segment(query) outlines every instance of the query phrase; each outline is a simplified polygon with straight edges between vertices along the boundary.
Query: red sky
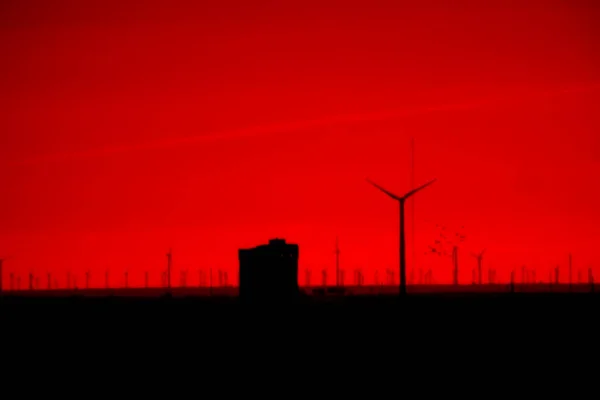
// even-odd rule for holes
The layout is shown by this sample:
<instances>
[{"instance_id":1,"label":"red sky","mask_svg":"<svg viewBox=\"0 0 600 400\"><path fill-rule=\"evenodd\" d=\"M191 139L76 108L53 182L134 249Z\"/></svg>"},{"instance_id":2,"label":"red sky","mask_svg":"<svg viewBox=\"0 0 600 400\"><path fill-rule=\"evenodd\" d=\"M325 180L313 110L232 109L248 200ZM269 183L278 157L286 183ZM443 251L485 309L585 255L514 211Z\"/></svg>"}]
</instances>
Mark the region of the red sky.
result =
<instances>
[{"instance_id":1,"label":"red sky","mask_svg":"<svg viewBox=\"0 0 600 400\"><path fill-rule=\"evenodd\" d=\"M180 269L190 270L189 283L197 282L197 270L210 267L227 269L235 280L238 248L259 245L276 236L300 244L300 269L328 267L333 278L335 236L339 236L343 269L365 268L366 281L372 281L374 269L398 268L398 211L396 203L366 183L366 176L400 194L410 189L410 137L415 137L417 185L435 177L438 181L415 197L415 250L417 267L433 268L436 281L450 281L451 260L424 253L436 238L435 223L463 228L468 239L461 248L461 280L470 282L475 260L466 254L487 247L483 265L497 268L500 279L508 279L510 269L526 264L544 278L555 264L565 265L571 251L576 269L592 266L600 277L600 259L596 250L600 241L600 113L600 4L594 1L459 1L450 6L447 1L209 1L4 1L0 3L0 234L0 256L10 256L4 266L4 288L11 272L22 275L54 273L63 285L67 269L82 280L85 269L92 271L92 284L102 285L105 268L110 268L114 285L122 284L122 271L130 270L130 284L141 284L146 269L156 285L165 266L167 248L172 247L176 283ZM412 266L410 209L407 205L408 263Z\"/></svg>"}]
</instances>

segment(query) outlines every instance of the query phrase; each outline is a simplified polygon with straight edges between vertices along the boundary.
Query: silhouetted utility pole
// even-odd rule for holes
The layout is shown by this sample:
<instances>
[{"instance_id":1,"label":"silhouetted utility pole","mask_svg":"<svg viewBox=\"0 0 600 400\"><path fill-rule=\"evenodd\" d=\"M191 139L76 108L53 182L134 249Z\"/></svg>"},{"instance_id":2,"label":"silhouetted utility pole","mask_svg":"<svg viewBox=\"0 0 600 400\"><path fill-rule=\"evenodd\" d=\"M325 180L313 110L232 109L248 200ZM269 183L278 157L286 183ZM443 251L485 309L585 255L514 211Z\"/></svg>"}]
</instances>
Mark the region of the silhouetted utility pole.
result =
<instances>
[{"instance_id":1,"label":"silhouetted utility pole","mask_svg":"<svg viewBox=\"0 0 600 400\"><path fill-rule=\"evenodd\" d=\"M459 280L458 275L459 277L458 256L458 247L454 245L452 252L453 272L453 283L456 287L459 283Z\"/></svg>"},{"instance_id":2,"label":"silhouetted utility pole","mask_svg":"<svg viewBox=\"0 0 600 400\"><path fill-rule=\"evenodd\" d=\"M90 270L86 271L86 289L89 289L90 272L91 271L88 271Z\"/></svg>"},{"instance_id":3,"label":"silhouetted utility pole","mask_svg":"<svg viewBox=\"0 0 600 400\"><path fill-rule=\"evenodd\" d=\"M339 246L338 238L336 236L336 248L335 252L336 256L336 286L340 287L339 286L340 282L339 281L340 277L339 262L339 257L340 253Z\"/></svg>"},{"instance_id":4,"label":"silhouetted utility pole","mask_svg":"<svg viewBox=\"0 0 600 400\"><path fill-rule=\"evenodd\" d=\"M145 287L148 288L149 286L149 274L147 270L145 273Z\"/></svg>"},{"instance_id":5,"label":"silhouetted utility pole","mask_svg":"<svg viewBox=\"0 0 600 400\"><path fill-rule=\"evenodd\" d=\"M172 257L172 251L171 248L167 254L167 286L170 291L171 288L171 277Z\"/></svg>"}]
</instances>

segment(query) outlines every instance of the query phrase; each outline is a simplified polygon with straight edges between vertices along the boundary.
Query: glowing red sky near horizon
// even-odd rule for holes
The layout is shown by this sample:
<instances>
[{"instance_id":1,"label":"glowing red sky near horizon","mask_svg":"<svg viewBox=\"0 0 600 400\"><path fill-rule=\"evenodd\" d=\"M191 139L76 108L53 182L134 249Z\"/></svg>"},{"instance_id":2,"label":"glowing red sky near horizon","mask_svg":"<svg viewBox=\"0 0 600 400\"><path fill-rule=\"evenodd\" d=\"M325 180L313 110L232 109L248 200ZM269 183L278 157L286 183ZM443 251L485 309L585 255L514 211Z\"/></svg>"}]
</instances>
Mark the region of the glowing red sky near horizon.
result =
<instances>
[{"instance_id":1,"label":"glowing red sky near horizon","mask_svg":"<svg viewBox=\"0 0 600 400\"><path fill-rule=\"evenodd\" d=\"M410 136L416 140L416 185L436 177L439 181L415 197L415 253L417 266L433 269L437 281L450 281L451 260L424 253L437 237L436 224L463 228L468 240L461 246L461 281L470 282L475 260L467 254L487 247L484 265L496 268L500 279L508 279L510 269L525 264L538 270L538 278L547 278L549 268L565 263L571 251L576 269L592 267L600 275L600 190L597 183L600 175L600 30L600 5L593 1L460 1L451 6L444 1L201 1L7 1L0 3L0 228L0 257L10 256L4 265L4 288L8 287L8 273L42 275L51 270L62 282L68 269L82 281L85 270L92 271L92 285L103 285L104 271L110 267L114 285L122 284L121 272L128 268L132 286L143 283L143 270L151 271L151 283L158 284L170 246L174 253L174 283L181 269L190 270L189 284L196 282L198 268L226 268L234 280L238 248L258 245L278 236L300 245L300 268L328 268L333 279L335 237L339 235L342 265L349 280L354 268L365 267L366 281L372 281L374 269L396 268L398 261L398 205L366 183L367 177L399 194L410 189ZM410 204L407 208L408 262L412 265Z\"/></svg>"}]
</instances>

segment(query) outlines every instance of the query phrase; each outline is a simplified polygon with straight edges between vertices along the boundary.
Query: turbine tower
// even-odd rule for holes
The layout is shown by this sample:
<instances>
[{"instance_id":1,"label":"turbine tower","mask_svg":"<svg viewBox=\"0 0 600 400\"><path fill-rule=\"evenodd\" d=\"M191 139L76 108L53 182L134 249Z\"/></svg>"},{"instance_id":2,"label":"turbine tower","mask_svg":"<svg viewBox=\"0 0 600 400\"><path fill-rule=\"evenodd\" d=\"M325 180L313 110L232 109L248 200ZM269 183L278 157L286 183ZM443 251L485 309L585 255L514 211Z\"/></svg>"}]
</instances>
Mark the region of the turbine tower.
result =
<instances>
[{"instance_id":1,"label":"turbine tower","mask_svg":"<svg viewBox=\"0 0 600 400\"><path fill-rule=\"evenodd\" d=\"M432 184L437 179L434 179L423 185L406 193L402 196L398 196L390 192L368 179L367 180L368 182L387 195L398 202L400 215L399 223L400 233L400 245L399 245L400 261L399 270L400 274L400 294L401 296L406 294L406 263L405 254L406 250L405 237L405 226L404 221L405 207L404 207L406 200L419 191Z\"/></svg>"},{"instance_id":2,"label":"turbine tower","mask_svg":"<svg viewBox=\"0 0 600 400\"><path fill-rule=\"evenodd\" d=\"M478 254L471 254L477 259L478 269L478 282L480 286L483 282L482 281L482 262L483 256L485 252L485 249Z\"/></svg>"}]
</instances>

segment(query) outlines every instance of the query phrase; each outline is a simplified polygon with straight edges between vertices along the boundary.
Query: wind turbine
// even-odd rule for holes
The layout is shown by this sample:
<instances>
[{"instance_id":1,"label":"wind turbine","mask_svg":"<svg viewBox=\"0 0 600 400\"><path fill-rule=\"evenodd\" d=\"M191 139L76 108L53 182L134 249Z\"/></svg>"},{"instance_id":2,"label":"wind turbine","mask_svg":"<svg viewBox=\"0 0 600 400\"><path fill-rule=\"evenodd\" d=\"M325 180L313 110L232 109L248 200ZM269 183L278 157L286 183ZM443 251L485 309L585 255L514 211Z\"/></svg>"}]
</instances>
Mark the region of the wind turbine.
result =
<instances>
[{"instance_id":1,"label":"wind turbine","mask_svg":"<svg viewBox=\"0 0 600 400\"><path fill-rule=\"evenodd\" d=\"M405 228L404 219L405 209L404 207L406 200L419 191L432 184L437 179L434 179L423 185L406 193L402 196L398 196L390 192L368 179L366 180L368 182L399 203L400 219L400 247L399 251L400 255L400 295L406 295L406 264L405 253L406 249L405 238Z\"/></svg>"},{"instance_id":2,"label":"wind turbine","mask_svg":"<svg viewBox=\"0 0 600 400\"><path fill-rule=\"evenodd\" d=\"M482 259L486 249L484 249L478 254L472 253L473 257L474 257L477 259L478 269L478 282L480 286L482 283Z\"/></svg>"}]
</instances>

